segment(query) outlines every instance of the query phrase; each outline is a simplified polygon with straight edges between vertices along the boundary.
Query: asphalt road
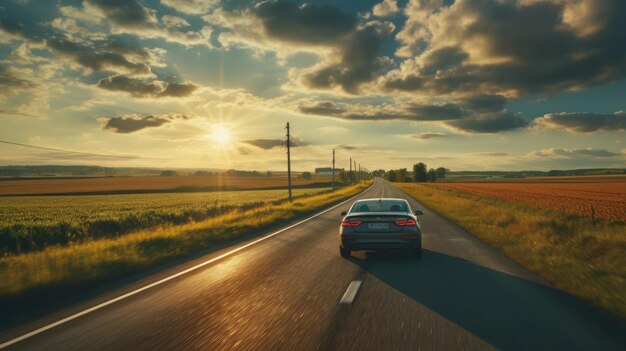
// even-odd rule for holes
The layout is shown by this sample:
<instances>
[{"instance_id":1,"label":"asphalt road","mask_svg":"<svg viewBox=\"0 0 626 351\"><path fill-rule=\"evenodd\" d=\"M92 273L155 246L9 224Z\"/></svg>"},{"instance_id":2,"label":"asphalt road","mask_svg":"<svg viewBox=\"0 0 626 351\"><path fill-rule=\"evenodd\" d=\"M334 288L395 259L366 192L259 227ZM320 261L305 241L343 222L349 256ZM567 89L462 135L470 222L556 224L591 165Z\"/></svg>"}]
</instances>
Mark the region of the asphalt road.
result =
<instances>
[{"instance_id":1,"label":"asphalt road","mask_svg":"<svg viewBox=\"0 0 626 351\"><path fill-rule=\"evenodd\" d=\"M552 288L505 257L449 221L434 213L389 184L379 181L359 197L396 197L409 199L413 209L424 209L422 221L424 255L420 260L400 255L355 253L351 259L342 259L338 250L337 230L341 211L347 210L351 202L197 270L75 319L12 345L7 349L58 350L220 350L231 349L254 350L308 350L312 349L369 350L477 350L494 349L517 350L626 350L623 329L610 323L600 314L583 303ZM112 292L74 308L1 334L0 343L147 283L143 282ZM354 280L362 282L355 296L346 291ZM219 256L230 248L210 254L191 264ZM181 266L162 273L158 278L185 268Z\"/></svg>"}]
</instances>

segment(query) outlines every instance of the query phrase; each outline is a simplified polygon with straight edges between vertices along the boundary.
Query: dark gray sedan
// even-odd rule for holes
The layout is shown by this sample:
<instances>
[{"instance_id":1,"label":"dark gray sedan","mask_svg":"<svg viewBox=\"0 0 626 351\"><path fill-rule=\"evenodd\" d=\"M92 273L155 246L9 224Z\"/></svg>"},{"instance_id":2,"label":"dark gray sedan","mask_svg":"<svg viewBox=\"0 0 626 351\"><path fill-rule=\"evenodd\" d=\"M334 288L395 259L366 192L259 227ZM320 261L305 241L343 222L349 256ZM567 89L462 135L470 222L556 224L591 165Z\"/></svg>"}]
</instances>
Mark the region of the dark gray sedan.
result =
<instances>
[{"instance_id":1,"label":"dark gray sedan","mask_svg":"<svg viewBox=\"0 0 626 351\"><path fill-rule=\"evenodd\" d=\"M343 220L340 229L340 254L344 257L349 257L352 250L407 250L415 257L421 257L421 230L416 216L424 213L418 210L413 213L407 201L403 199L385 198L378 199L365 199L356 201L347 213L342 211Z\"/></svg>"}]
</instances>

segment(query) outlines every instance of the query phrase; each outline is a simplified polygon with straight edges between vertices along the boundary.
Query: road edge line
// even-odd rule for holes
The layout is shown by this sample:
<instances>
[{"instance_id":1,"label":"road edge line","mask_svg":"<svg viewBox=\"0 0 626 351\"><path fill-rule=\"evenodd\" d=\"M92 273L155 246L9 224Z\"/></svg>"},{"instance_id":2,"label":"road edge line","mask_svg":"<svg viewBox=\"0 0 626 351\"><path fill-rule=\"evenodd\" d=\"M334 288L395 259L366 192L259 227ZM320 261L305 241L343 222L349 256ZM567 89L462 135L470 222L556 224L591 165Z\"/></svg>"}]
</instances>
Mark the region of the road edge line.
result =
<instances>
[{"instance_id":1,"label":"road edge line","mask_svg":"<svg viewBox=\"0 0 626 351\"><path fill-rule=\"evenodd\" d=\"M376 183L376 180L372 185L366 189L347 199L335 205L291 225L255 240L249 243L229 251L196 265L147 285L104 302L44 326L0 344L0 350L39 334L98 310L157 286L218 261L279 234L315 218L340 206L363 194L373 188Z\"/></svg>"}]
</instances>

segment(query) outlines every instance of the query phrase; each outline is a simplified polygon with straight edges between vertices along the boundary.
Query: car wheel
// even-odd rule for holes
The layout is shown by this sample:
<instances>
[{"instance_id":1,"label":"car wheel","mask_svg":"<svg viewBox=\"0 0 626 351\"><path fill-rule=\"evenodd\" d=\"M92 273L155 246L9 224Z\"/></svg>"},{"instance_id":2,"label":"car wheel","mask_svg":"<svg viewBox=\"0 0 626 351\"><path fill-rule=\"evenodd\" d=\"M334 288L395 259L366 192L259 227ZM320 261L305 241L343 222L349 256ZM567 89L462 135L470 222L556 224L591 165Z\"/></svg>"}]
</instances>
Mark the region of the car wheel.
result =
<instances>
[{"instance_id":1,"label":"car wheel","mask_svg":"<svg viewBox=\"0 0 626 351\"><path fill-rule=\"evenodd\" d=\"M340 253L343 258L347 258L351 256L351 250L340 246Z\"/></svg>"}]
</instances>

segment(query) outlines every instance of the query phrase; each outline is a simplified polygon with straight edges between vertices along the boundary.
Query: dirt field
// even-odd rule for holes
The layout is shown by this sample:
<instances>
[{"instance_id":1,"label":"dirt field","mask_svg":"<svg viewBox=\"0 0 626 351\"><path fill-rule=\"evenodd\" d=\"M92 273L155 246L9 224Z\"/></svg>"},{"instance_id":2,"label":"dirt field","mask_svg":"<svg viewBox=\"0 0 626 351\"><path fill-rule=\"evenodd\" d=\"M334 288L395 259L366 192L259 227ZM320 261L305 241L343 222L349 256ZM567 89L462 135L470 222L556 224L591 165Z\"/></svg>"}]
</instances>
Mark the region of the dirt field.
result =
<instances>
[{"instance_id":1,"label":"dirt field","mask_svg":"<svg viewBox=\"0 0 626 351\"><path fill-rule=\"evenodd\" d=\"M571 183L563 182L561 183L437 183L432 185L437 187L463 191L500 199L520 202L542 207L546 207L559 211L564 211L590 217L594 210L596 218L612 221L626 221L626 182L603 182Z\"/></svg>"},{"instance_id":2,"label":"dirt field","mask_svg":"<svg viewBox=\"0 0 626 351\"><path fill-rule=\"evenodd\" d=\"M68 194L130 192L135 191L142 192L172 190L179 188L202 188L206 190L222 188L227 189L259 189L287 187L287 178L280 176L265 177L211 175L213 176L175 176L171 177L151 176L123 177L39 179L4 180L0 181L0 195ZM311 180L293 177L292 182L293 186L305 185L320 182L327 182L331 179L315 177Z\"/></svg>"}]
</instances>

